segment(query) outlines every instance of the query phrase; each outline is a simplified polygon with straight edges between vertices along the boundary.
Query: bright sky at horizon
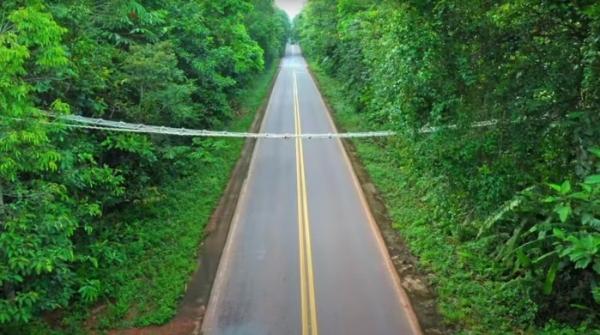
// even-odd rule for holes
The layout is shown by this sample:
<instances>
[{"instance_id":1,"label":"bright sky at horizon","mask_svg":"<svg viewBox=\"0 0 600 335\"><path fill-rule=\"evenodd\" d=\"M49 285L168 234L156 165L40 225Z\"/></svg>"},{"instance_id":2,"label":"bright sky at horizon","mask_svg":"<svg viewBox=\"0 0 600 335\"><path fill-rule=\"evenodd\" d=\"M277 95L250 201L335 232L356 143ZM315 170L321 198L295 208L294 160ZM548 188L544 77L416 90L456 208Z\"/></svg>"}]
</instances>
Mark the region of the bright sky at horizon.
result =
<instances>
[{"instance_id":1,"label":"bright sky at horizon","mask_svg":"<svg viewBox=\"0 0 600 335\"><path fill-rule=\"evenodd\" d=\"M306 3L308 1L306 0L275 0L277 6L281 8L287 12L289 17L292 18L299 14L302 9Z\"/></svg>"}]
</instances>

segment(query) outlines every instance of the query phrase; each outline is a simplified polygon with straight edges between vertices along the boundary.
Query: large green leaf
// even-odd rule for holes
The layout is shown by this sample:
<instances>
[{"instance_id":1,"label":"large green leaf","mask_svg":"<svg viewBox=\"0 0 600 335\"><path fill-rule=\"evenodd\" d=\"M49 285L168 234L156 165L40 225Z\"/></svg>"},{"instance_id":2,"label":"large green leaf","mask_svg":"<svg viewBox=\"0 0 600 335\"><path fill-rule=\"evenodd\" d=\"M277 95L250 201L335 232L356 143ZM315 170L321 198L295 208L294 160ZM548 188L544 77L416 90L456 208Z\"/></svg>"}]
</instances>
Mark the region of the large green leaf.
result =
<instances>
[{"instance_id":1,"label":"large green leaf","mask_svg":"<svg viewBox=\"0 0 600 335\"><path fill-rule=\"evenodd\" d=\"M595 185L600 184L600 174L595 174L597 175L592 175L585 178L585 183L591 185Z\"/></svg>"},{"instance_id":2,"label":"large green leaf","mask_svg":"<svg viewBox=\"0 0 600 335\"><path fill-rule=\"evenodd\" d=\"M562 205L558 206L554 209L555 211L559 216L560 221L564 223L565 222L566 222L570 215L572 211L570 205Z\"/></svg>"},{"instance_id":3,"label":"large green leaf","mask_svg":"<svg viewBox=\"0 0 600 335\"><path fill-rule=\"evenodd\" d=\"M556 261L552 263L547 272L546 277L544 282L544 286L543 290L544 294L548 295L552 292L558 269L558 265L559 265L558 261Z\"/></svg>"}]
</instances>

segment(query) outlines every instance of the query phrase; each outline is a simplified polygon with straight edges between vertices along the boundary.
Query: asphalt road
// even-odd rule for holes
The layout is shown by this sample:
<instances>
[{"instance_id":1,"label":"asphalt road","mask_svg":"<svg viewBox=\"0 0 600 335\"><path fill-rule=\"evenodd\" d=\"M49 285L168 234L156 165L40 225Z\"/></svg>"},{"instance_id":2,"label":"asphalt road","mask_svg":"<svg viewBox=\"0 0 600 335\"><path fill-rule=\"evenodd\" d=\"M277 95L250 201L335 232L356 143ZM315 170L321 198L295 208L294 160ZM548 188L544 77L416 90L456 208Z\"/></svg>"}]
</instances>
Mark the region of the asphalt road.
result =
<instances>
[{"instance_id":1,"label":"asphalt road","mask_svg":"<svg viewBox=\"0 0 600 335\"><path fill-rule=\"evenodd\" d=\"M419 334L418 326L365 201L342 145L337 139L260 139L255 148L248 176L242 192L221 261L202 328L203 334L244 335L314 335ZM288 46L261 128L261 132L290 133L327 133L336 131L297 46Z\"/></svg>"}]
</instances>

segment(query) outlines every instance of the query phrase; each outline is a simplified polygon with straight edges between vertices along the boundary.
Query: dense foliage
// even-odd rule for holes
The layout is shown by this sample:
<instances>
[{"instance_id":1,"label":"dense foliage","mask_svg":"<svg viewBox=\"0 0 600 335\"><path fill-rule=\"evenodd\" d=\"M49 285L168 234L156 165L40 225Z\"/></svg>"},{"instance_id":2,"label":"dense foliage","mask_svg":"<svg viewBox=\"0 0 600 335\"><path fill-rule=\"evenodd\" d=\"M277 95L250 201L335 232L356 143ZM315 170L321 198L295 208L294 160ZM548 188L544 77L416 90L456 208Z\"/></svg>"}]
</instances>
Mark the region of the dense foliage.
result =
<instances>
[{"instance_id":1,"label":"dense foliage","mask_svg":"<svg viewBox=\"0 0 600 335\"><path fill-rule=\"evenodd\" d=\"M600 6L594 1L460 1L312 0L295 22L294 39L298 39L317 73L337 104L341 122L349 127L367 124L376 129L388 128L400 132L396 139L356 145L376 181L386 196L395 222L422 263L434 273L443 315L466 330L484 333L516 331L552 323L597 325L600 314L600 107ZM346 103L335 100L335 90L342 92Z\"/></svg>"},{"instance_id":2,"label":"dense foliage","mask_svg":"<svg viewBox=\"0 0 600 335\"><path fill-rule=\"evenodd\" d=\"M225 159L235 160L235 153L223 156L225 143L219 141L85 131L67 128L48 115L68 113L111 119L189 128L223 128L234 118L240 92L266 68L271 68L283 51L289 30L288 17L275 7L272 0L197 0L193 1L117 0L98 1L86 0L5 0L0 3L0 327L22 325L46 312L78 305L90 306L100 299L115 299L120 285L127 285L132 278L125 274L132 259L140 260L140 250L152 249L153 245L141 245L148 228L136 220L148 214L138 210L165 198L158 190L161 184L200 173L207 189L195 194L217 198L228 171ZM196 247L193 243L187 247L193 252Z\"/></svg>"}]
</instances>

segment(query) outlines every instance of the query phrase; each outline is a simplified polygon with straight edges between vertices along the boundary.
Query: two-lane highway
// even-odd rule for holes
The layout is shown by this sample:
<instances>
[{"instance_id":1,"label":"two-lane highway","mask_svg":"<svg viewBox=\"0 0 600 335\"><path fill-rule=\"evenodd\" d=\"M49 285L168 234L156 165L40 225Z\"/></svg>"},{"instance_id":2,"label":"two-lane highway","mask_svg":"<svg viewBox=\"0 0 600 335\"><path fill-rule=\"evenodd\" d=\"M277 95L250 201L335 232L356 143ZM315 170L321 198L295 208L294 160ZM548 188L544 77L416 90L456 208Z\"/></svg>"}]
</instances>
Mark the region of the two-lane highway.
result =
<instances>
[{"instance_id":1,"label":"two-lane highway","mask_svg":"<svg viewBox=\"0 0 600 335\"><path fill-rule=\"evenodd\" d=\"M221 261L202 328L203 334L244 335L283 335L420 334L418 324L397 276L342 145L338 139L259 139L255 148L248 176L242 192ZM288 46L260 131L276 133L330 133L336 130L298 47Z\"/></svg>"}]
</instances>

